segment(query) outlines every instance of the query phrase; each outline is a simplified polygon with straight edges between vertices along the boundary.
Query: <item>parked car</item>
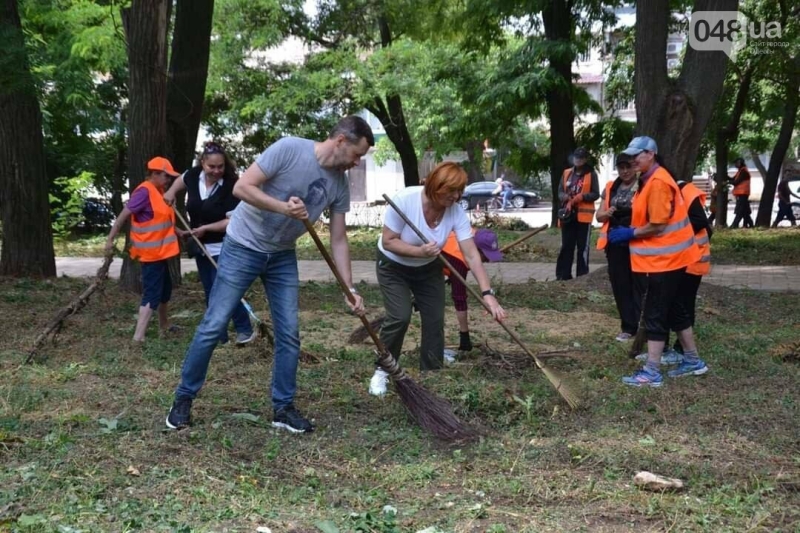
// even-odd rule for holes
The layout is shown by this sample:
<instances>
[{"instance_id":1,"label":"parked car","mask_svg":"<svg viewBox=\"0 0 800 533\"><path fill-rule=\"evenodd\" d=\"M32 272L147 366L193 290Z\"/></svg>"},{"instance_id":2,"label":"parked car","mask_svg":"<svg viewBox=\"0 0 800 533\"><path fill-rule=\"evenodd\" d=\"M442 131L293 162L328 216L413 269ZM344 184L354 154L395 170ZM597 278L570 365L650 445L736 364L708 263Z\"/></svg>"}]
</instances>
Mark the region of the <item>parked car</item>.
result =
<instances>
[{"instance_id":1,"label":"parked car","mask_svg":"<svg viewBox=\"0 0 800 533\"><path fill-rule=\"evenodd\" d=\"M492 192L496 189L497 185L494 181L480 181L467 185L460 201L460 205L466 210L475 209L479 204L482 209L486 208L486 204L493 199ZM540 194L535 191L520 188L514 185L511 199L511 203L514 208L519 208L532 207L538 204L541 198ZM494 198L501 198L500 195L495 195Z\"/></svg>"},{"instance_id":2,"label":"parked car","mask_svg":"<svg viewBox=\"0 0 800 533\"><path fill-rule=\"evenodd\" d=\"M85 198L83 208L83 219L81 226L87 230L100 229L107 229L111 227L116 217L110 205L104 201L96 198Z\"/></svg>"}]
</instances>

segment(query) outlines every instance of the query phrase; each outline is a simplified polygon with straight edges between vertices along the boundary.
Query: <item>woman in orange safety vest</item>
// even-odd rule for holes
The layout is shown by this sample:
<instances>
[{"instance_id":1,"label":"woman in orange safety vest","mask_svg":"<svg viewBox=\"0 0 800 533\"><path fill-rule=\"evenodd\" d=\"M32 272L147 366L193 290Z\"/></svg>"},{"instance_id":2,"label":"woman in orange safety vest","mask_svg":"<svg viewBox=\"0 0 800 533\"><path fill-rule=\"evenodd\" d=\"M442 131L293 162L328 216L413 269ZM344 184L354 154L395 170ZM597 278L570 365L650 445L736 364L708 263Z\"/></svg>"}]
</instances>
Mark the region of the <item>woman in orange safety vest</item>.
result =
<instances>
[{"instance_id":1,"label":"woman in orange safety vest","mask_svg":"<svg viewBox=\"0 0 800 533\"><path fill-rule=\"evenodd\" d=\"M635 137L624 152L634 158L634 165L640 173L639 187L633 199L631 227L618 227L609 231L608 240L610 244L629 243L632 270L638 278L645 295L642 311L648 344L648 357L643 369L623 379L623 383L638 387L643 386L660 387L663 381L660 369L662 352L670 329L676 330L684 350L684 361L667 375L671 377L705 374L709 369L698 356L694 340L690 314L686 306L686 298L678 297L679 289L688 266L698 262L701 256L689 218L687 208L680 190L670 174L656 161L657 145L651 137Z\"/></svg>"},{"instance_id":2,"label":"woman in orange safety vest","mask_svg":"<svg viewBox=\"0 0 800 533\"><path fill-rule=\"evenodd\" d=\"M134 342L144 342L147 327L154 311L158 310L159 324L162 335L176 328L169 325L167 303L171 297L172 286L167 261L180 253L177 236L175 232L175 215L173 209L163 201L163 195L171 178L179 175L173 168L169 160L162 157L155 157L148 162L145 180L133 192L125 207L115 221L107 238L106 251L111 252L114 240L127 219L131 217L130 242L130 257L141 262L143 292L137 323L133 338Z\"/></svg>"},{"instance_id":3,"label":"woman in orange safety vest","mask_svg":"<svg viewBox=\"0 0 800 533\"><path fill-rule=\"evenodd\" d=\"M738 229L740 221L743 221L743 228L752 228L754 225L751 215L752 211L749 200L750 192L750 183L751 177L743 158L738 158L733 162L737 170L731 181L734 187L732 193L736 200L734 211L735 216L730 228Z\"/></svg>"},{"instance_id":4,"label":"woman in orange safety vest","mask_svg":"<svg viewBox=\"0 0 800 533\"><path fill-rule=\"evenodd\" d=\"M577 248L577 257L576 276L589 274L589 264L590 234L595 211L594 204L600 195L597 174L589 164L589 153L585 148L579 147L572 153L573 166L564 170L558 194L561 208L559 212L562 242L556 266L556 280L571 280L573 259Z\"/></svg>"},{"instance_id":5,"label":"woman in orange safety vest","mask_svg":"<svg viewBox=\"0 0 800 533\"><path fill-rule=\"evenodd\" d=\"M610 229L621 226L630 226L632 213L632 200L637 188L637 178L631 156L621 153L616 158L618 178L607 183L601 198L600 206L597 213L597 221L603 224L596 248L605 251L608 267L608 274L617 309L620 315L621 331L616 337L617 341L626 342L636 335L641 311L641 294L638 289L631 267L630 254L628 242L610 246L606 240Z\"/></svg>"}]
</instances>

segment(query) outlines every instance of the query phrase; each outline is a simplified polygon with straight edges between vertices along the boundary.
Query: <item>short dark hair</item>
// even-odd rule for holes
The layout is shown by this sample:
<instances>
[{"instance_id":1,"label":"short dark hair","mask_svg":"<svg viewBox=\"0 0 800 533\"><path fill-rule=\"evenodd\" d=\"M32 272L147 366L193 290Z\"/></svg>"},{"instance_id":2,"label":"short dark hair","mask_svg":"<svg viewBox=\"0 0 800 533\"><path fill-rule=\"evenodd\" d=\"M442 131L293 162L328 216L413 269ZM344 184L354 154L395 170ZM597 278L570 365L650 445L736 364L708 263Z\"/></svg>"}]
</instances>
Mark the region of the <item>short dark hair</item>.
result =
<instances>
[{"instance_id":1,"label":"short dark hair","mask_svg":"<svg viewBox=\"0 0 800 533\"><path fill-rule=\"evenodd\" d=\"M368 124L362 117L350 115L341 119L331 131L328 138L333 139L342 133L351 144L357 144L363 138L367 140L369 146L375 146L374 134Z\"/></svg>"},{"instance_id":2,"label":"short dark hair","mask_svg":"<svg viewBox=\"0 0 800 533\"><path fill-rule=\"evenodd\" d=\"M745 160L742 158L738 158L734 160L734 165L738 165L737 166L746 164L745 163Z\"/></svg>"},{"instance_id":3,"label":"short dark hair","mask_svg":"<svg viewBox=\"0 0 800 533\"><path fill-rule=\"evenodd\" d=\"M616 161L615 165L618 166L621 164L629 164L633 161L634 157L624 153L621 153L616 156Z\"/></svg>"}]
</instances>

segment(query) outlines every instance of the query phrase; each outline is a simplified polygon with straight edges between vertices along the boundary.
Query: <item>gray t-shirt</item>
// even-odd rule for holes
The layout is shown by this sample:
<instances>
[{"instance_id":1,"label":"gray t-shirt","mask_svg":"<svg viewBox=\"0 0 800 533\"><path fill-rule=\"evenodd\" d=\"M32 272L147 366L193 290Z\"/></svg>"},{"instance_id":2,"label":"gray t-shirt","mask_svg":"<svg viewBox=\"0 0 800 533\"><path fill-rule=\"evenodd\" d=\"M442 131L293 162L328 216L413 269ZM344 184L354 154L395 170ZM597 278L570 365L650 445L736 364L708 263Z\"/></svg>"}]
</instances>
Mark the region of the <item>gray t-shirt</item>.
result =
<instances>
[{"instance_id":1,"label":"gray t-shirt","mask_svg":"<svg viewBox=\"0 0 800 533\"><path fill-rule=\"evenodd\" d=\"M314 151L314 141L295 137L286 137L268 147L255 161L267 178L261 188L264 193L280 201L286 201L293 196L301 198L305 204L311 223L315 222L326 208L330 207L332 213L345 213L349 211L350 198L348 181L343 171L323 168L317 161ZM260 209L242 201L233 212L227 230L227 235L238 243L259 252L266 253L294 249L296 240L306 232L303 222L275 212Z\"/></svg>"}]
</instances>

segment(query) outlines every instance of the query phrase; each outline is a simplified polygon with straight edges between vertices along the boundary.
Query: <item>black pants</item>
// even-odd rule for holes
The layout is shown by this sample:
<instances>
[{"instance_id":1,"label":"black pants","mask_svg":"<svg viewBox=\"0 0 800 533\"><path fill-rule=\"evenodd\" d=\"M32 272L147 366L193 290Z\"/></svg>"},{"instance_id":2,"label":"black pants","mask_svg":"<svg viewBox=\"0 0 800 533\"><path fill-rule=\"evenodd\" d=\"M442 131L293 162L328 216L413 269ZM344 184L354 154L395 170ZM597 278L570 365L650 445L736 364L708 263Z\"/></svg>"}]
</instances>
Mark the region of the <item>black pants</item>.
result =
<instances>
[{"instance_id":1,"label":"black pants","mask_svg":"<svg viewBox=\"0 0 800 533\"><path fill-rule=\"evenodd\" d=\"M738 228L740 221L744 220L743 227L746 228L752 228L754 225L751 215L752 210L749 201L749 196L741 195L736 197L735 216L730 228Z\"/></svg>"},{"instance_id":2,"label":"black pants","mask_svg":"<svg viewBox=\"0 0 800 533\"><path fill-rule=\"evenodd\" d=\"M635 336L638 329L642 300L642 293L631 269L630 254L628 245L623 246L608 244L605 249L608 265L608 273L617 308L621 319L621 331Z\"/></svg>"},{"instance_id":3,"label":"black pants","mask_svg":"<svg viewBox=\"0 0 800 533\"><path fill-rule=\"evenodd\" d=\"M696 302L697 296L703 276L685 273L679 285L677 298L680 300L679 304L681 308L686 310L691 326L694 327L696 315ZM683 348L678 337L676 339L672 349L683 354ZM676 333L683 329L673 329Z\"/></svg>"},{"instance_id":4,"label":"black pants","mask_svg":"<svg viewBox=\"0 0 800 533\"><path fill-rule=\"evenodd\" d=\"M668 341L669 330L681 331L691 326L691 319L686 308L686 299L678 296L685 273L685 268L667 272L646 274L636 273L639 282L646 291L646 295L644 299L644 323L648 341Z\"/></svg>"},{"instance_id":5,"label":"black pants","mask_svg":"<svg viewBox=\"0 0 800 533\"><path fill-rule=\"evenodd\" d=\"M771 227L777 227L782 220L786 219L790 222L792 226L796 226L796 221L793 213L791 203L784 203L779 200L778 205L778 211L776 219Z\"/></svg>"},{"instance_id":6,"label":"black pants","mask_svg":"<svg viewBox=\"0 0 800 533\"><path fill-rule=\"evenodd\" d=\"M572 266L576 248L578 253L577 262L576 276L580 276L588 274L589 270L589 253L591 224L574 221L562 225L561 229L562 241L561 249L557 260L556 271L556 280L568 280L572 279Z\"/></svg>"}]
</instances>

